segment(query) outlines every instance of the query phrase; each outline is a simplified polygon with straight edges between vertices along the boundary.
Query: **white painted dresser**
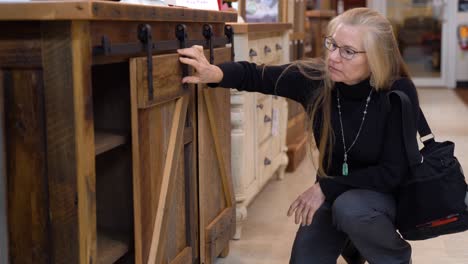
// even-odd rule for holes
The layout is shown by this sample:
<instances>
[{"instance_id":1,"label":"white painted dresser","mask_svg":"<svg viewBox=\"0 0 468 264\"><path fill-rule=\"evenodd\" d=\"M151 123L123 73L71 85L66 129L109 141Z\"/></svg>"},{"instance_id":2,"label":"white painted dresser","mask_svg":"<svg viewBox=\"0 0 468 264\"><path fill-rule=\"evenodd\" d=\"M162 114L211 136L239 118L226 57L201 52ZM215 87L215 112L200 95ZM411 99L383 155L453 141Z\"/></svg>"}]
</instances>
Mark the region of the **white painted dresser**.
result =
<instances>
[{"instance_id":1,"label":"white painted dresser","mask_svg":"<svg viewBox=\"0 0 468 264\"><path fill-rule=\"evenodd\" d=\"M243 221L247 218L247 206L262 189L269 180L274 176L282 180L288 161L286 143L286 137L288 117L288 106L285 98L257 93L241 92L231 89L231 118L232 128L231 132L232 152L232 173L236 202L236 233L234 239L240 239ZM266 65L289 63L289 29L293 26L288 23L233 23L234 34L235 61L249 61Z\"/></svg>"}]
</instances>

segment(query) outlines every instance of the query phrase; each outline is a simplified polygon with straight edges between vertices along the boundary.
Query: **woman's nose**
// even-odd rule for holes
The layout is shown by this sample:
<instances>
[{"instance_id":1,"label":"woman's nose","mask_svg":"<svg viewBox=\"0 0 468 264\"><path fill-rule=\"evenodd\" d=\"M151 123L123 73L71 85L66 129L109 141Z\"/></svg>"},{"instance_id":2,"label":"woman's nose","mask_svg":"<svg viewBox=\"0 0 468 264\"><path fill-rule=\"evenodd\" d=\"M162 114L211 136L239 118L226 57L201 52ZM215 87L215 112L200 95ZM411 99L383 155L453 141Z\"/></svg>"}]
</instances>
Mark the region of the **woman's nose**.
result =
<instances>
[{"instance_id":1,"label":"woman's nose","mask_svg":"<svg viewBox=\"0 0 468 264\"><path fill-rule=\"evenodd\" d=\"M339 53L339 48L337 48L333 51L329 51L329 59L334 60L332 61L337 62L341 60L341 57Z\"/></svg>"}]
</instances>

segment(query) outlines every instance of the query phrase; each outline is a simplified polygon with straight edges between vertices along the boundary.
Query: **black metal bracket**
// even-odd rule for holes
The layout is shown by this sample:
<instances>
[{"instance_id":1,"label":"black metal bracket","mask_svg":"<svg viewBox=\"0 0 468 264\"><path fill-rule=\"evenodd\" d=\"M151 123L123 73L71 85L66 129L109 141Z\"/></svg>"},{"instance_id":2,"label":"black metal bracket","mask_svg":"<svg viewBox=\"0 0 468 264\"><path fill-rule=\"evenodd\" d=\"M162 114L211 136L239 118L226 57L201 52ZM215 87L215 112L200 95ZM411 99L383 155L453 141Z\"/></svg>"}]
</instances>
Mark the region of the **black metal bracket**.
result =
<instances>
[{"instance_id":1,"label":"black metal bracket","mask_svg":"<svg viewBox=\"0 0 468 264\"><path fill-rule=\"evenodd\" d=\"M152 54L156 52L161 52L174 51L178 48L183 48L190 47L194 45L199 45L210 49L210 63L214 63L214 46L224 46L231 43L231 60L235 59L234 48L234 32L232 26L225 24L224 31L225 37L214 37L213 28L210 24L204 24L202 34L205 39L188 40L187 33L187 27L183 24L177 24L175 32L177 40L153 41L152 34L152 27L148 24L138 24L137 37L140 42L122 43L113 44L107 35L103 35L101 39L101 45L93 47L93 56L141 56L141 54L145 54L147 58L148 73L147 75L149 101L154 99L153 77L152 73L153 69L153 65ZM188 66L183 63L182 69L183 78L188 75ZM188 84L184 84L185 89Z\"/></svg>"},{"instance_id":2,"label":"black metal bracket","mask_svg":"<svg viewBox=\"0 0 468 264\"><path fill-rule=\"evenodd\" d=\"M186 25L184 24L178 24L176 27L175 35L179 42L179 48L182 49L186 48L187 43L186 43L188 38ZM182 68L182 78L188 76L188 65L186 64L181 64ZM188 84L187 83L183 83L183 88L188 88Z\"/></svg>"},{"instance_id":3,"label":"black metal bracket","mask_svg":"<svg viewBox=\"0 0 468 264\"><path fill-rule=\"evenodd\" d=\"M152 56L153 44L152 38L151 27L149 24L140 24L138 27L138 38L143 45L145 49L147 58L147 67L148 97L149 101L154 99L153 78L153 60Z\"/></svg>"},{"instance_id":4,"label":"black metal bracket","mask_svg":"<svg viewBox=\"0 0 468 264\"><path fill-rule=\"evenodd\" d=\"M142 43L137 42L133 43L126 43L112 44L107 36L103 36L101 39L101 45L93 47L93 56L113 56L126 55L124 56L132 55L136 56L141 53L146 52L146 50ZM179 45L179 40L153 41L153 42L152 52L160 52L173 51L177 49ZM186 46L189 47L194 45L198 45L202 46L206 45L206 39L200 39L198 40L186 40ZM225 45L229 43L225 37L221 38L215 38L212 38L213 46L221 46Z\"/></svg>"},{"instance_id":5,"label":"black metal bracket","mask_svg":"<svg viewBox=\"0 0 468 264\"><path fill-rule=\"evenodd\" d=\"M133 55L138 56L139 54L147 52L148 46L141 42L121 43L113 44L109 38L104 34L101 39L101 45L93 47L93 56L117 56L126 55L124 56ZM159 40L154 40L151 47L153 53L158 52L172 51L176 50L179 46L179 40L167 40L163 41ZM213 46L223 46L229 44L233 44L233 32L231 26L225 26L225 37L212 37L211 40ZM195 45L206 46L206 39L190 40L186 39L185 43L187 47Z\"/></svg>"},{"instance_id":6,"label":"black metal bracket","mask_svg":"<svg viewBox=\"0 0 468 264\"><path fill-rule=\"evenodd\" d=\"M231 59L233 62L235 58L234 47L234 31L231 25L225 25L224 30L225 36L227 37L228 45L230 42L231 46Z\"/></svg>"},{"instance_id":7,"label":"black metal bracket","mask_svg":"<svg viewBox=\"0 0 468 264\"><path fill-rule=\"evenodd\" d=\"M210 54L209 55L209 60L210 64L213 64L214 62L214 55L212 39L213 35L213 29L211 25L207 24L206 23L203 27L203 36L205 37L206 41L206 45L209 50Z\"/></svg>"}]
</instances>

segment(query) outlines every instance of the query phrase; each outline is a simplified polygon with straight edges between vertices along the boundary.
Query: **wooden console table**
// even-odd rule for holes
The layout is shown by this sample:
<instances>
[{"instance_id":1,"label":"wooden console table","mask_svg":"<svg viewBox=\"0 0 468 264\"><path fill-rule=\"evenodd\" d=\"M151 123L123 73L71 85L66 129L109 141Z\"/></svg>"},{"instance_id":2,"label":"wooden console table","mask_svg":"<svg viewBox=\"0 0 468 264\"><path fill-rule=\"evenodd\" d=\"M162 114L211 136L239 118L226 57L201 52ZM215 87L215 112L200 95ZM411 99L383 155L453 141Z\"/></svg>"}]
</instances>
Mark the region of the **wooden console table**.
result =
<instances>
[{"instance_id":1,"label":"wooden console table","mask_svg":"<svg viewBox=\"0 0 468 264\"><path fill-rule=\"evenodd\" d=\"M179 62L175 49L196 44L205 45L207 56L211 53L214 63L232 60L232 51L228 44L233 37L224 22L234 22L238 16L234 13L147 6L112 2L84 1L40 1L17 3L0 3L0 103L0 113L5 113L6 159L9 253L10 263L174 263L212 263L215 257L228 254L228 242L235 232L235 205L230 172L230 126L230 90L180 84L181 77L189 72Z\"/></svg>"}]
</instances>

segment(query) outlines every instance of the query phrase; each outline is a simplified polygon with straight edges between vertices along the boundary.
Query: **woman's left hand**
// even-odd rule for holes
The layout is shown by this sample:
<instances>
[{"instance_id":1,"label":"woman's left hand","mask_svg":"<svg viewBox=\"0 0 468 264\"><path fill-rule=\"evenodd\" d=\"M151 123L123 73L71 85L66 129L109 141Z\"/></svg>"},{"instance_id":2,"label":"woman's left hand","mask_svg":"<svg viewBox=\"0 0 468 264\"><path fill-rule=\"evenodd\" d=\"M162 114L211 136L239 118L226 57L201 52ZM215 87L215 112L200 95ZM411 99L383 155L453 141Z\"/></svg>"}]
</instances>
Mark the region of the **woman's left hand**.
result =
<instances>
[{"instance_id":1,"label":"woman's left hand","mask_svg":"<svg viewBox=\"0 0 468 264\"><path fill-rule=\"evenodd\" d=\"M318 183L316 183L300 195L298 197L291 205L288 211L288 216L292 216L295 212L295 223L297 224L301 223L302 226L307 225L311 225L313 217L318 208L324 203L325 197Z\"/></svg>"}]
</instances>

